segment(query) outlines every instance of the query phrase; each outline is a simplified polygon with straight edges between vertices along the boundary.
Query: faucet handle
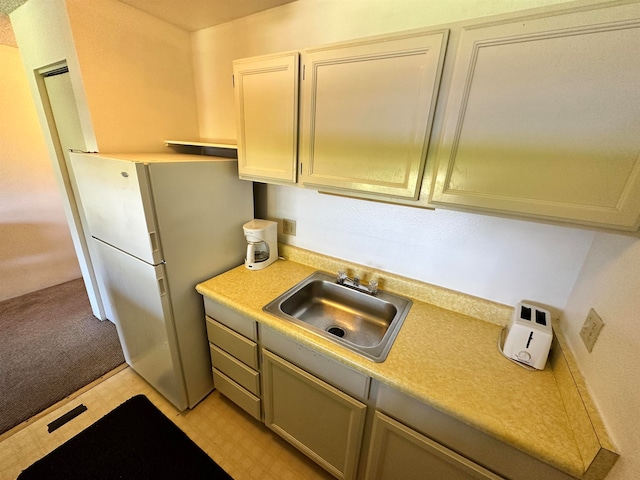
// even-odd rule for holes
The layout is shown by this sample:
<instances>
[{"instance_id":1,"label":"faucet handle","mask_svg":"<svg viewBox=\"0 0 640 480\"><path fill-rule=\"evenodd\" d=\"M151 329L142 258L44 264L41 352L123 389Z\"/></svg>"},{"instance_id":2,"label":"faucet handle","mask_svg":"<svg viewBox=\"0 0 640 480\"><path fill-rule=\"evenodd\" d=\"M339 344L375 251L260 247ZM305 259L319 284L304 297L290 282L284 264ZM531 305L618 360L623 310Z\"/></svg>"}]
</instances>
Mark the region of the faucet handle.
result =
<instances>
[{"instance_id":1,"label":"faucet handle","mask_svg":"<svg viewBox=\"0 0 640 480\"><path fill-rule=\"evenodd\" d=\"M378 280L376 279L371 279L368 284L368 288L370 292L372 295L376 295L378 290Z\"/></svg>"},{"instance_id":2,"label":"faucet handle","mask_svg":"<svg viewBox=\"0 0 640 480\"><path fill-rule=\"evenodd\" d=\"M346 272L341 270L339 271L338 272L337 279L337 283L339 284L343 284L346 279L348 278Z\"/></svg>"}]
</instances>

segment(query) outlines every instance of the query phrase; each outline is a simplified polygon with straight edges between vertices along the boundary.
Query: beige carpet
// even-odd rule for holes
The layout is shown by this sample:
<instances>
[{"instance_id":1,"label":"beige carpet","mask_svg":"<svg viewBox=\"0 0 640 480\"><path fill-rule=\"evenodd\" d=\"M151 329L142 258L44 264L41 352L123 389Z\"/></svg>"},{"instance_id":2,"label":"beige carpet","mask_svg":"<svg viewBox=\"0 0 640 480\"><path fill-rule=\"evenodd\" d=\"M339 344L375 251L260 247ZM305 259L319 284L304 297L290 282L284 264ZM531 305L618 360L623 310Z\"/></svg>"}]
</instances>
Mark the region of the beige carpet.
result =
<instances>
[{"instance_id":1,"label":"beige carpet","mask_svg":"<svg viewBox=\"0 0 640 480\"><path fill-rule=\"evenodd\" d=\"M0 434L8 430L49 407L123 363L124 358L115 327L111 322L98 320L92 315L90 306L82 278L36 292L0 302Z\"/></svg>"}]
</instances>

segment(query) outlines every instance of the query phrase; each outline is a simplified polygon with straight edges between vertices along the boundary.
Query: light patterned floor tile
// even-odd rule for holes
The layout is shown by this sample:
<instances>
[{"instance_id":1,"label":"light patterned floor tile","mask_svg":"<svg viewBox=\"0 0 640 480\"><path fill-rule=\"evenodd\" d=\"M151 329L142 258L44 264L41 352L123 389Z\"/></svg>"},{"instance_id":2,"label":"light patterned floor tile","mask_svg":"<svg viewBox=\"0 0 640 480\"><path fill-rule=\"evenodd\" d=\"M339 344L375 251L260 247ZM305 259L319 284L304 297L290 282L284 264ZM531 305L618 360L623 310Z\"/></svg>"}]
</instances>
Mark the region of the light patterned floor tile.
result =
<instances>
[{"instance_id":1,"label":"light patterned floor tile","mask_svg":"<svg viewBox=\"0 0 640 480\"><path fill-rule=\"evenodd\" d=\"M57 447L136 394L144 394L169 418L175 423L236 480L325 480L334 478L264 426L238 408L216 391L206 398L192 410L180 413L134 372L129 367L101 382L54 410L25 423L0 442L0 480L15 480L22 470ZM48 433L47 424L79 405L84 404L89 409L54 432Z\"/></svg>"}]
</instances>

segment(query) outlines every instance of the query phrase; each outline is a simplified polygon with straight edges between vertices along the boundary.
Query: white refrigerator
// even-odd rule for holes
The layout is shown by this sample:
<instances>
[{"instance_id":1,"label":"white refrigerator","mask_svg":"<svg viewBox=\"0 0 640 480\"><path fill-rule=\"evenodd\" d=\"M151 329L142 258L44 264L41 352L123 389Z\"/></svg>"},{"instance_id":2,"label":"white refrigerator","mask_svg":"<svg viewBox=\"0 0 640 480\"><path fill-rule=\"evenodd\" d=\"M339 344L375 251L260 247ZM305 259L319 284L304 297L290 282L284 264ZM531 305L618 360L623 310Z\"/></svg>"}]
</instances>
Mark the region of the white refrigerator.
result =
<instances>
[{"instance_id":1,"label":"white refrigerator","mask_svg":"<svg viewBox=\"0 0 640 480\"><path fill-rule=\"evenodd\" d=\"M127 363L159 392L181 411L194 406L213 389L211 364L206 332L202 299L195 290L195 284L244 263L245 246L242 225L253 218L253 183L239 180L236 159L180 154L97 154L71 153L71 161L79 205L92 238L101 290L107 298L107 317L115 323Z\"/></svg>"}]
</instances>

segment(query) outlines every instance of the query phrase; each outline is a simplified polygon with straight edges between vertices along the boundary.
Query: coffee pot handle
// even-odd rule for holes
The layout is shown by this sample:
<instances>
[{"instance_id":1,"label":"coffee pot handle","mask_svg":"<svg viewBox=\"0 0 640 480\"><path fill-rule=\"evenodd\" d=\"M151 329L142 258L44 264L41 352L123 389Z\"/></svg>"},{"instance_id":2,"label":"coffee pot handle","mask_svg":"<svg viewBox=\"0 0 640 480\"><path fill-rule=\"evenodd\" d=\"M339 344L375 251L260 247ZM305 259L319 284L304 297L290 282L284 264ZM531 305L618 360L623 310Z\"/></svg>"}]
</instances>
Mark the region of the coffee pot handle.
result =
<instances>
[{"instance_id":1,"label":"coffee pot handle","mask_svg":"<svg viewBox=\"0 0 640 480\"><path fill-rule=\"evenodd\" d=\"M246 262L249 263L254 263L255 261L255 244L251 243L248 243L247 245Z\"/></svg>"}]
</instances>

